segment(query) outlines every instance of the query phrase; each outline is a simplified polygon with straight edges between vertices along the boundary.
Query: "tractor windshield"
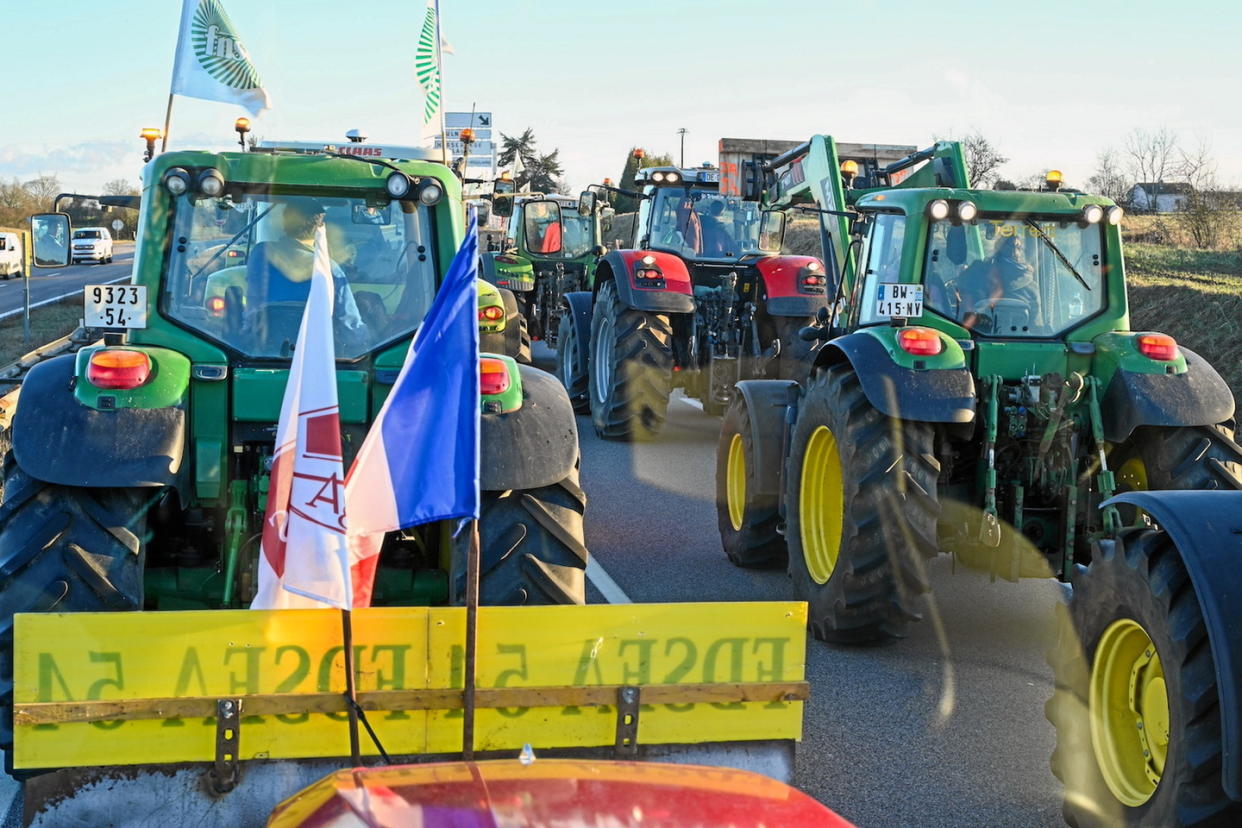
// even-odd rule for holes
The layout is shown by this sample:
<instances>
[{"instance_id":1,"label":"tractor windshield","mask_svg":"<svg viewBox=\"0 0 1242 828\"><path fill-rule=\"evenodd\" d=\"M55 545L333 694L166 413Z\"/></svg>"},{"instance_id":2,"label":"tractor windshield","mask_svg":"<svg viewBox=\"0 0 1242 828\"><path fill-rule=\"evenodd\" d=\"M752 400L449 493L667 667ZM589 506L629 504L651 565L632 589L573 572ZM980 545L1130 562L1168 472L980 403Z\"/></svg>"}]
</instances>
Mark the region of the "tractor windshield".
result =
<instances>
[{"instance_id":1,"label":"tractor windshield","mask_svg":"<svg viewBox=\"0 0 1242 828\"><path fill-rule=\"evenodd\" d=\"M714 190L685 187L664 187L656 189L651 207L650 246L696 260L734 260L748 253L759 253L758 236L761 213L756 203L722 195Z\"/></svg>"},{"instance_id":2,"label":"tractor windshield","mask_svg":"<svg viewBox=\"0 0 1242 828\"><path fill-rule=\"evenodd\" d=\"M171 251L164 283L163 308L169 317L251 357L288 358L296 341L304 305L309 294L314 238L319 225L325 228L334 281L334 330L338 359L354 359L414 330L430 306L437 285L430 213L426 207L397 202L378 205L360 198L291 196L248 193L238 199L181 196L175 202Z\"/></svg>"},{"instance_id":3,"label":"tractor windshield","mask_svg":"<svg viewBox=\"0 0 1242 828\"><path fill-rule=\"evenodd\" d=\"M562 208L562 224L563 228L561 257L566 258L578 258L590 252L593 246L593 217L580 215L571 208L567 209Z\"/></svg>"},{"instance_id":4,"label":"tractor windshield","mask_svg":"<svg viewBox=\"0 0 1242 828\"><path fill-rule=\"evenodd\" d=\"M1080 226L1076 217L1006 216L984 216L971 225L956 225L948 221L935 222L929 234L924 277L928 307L981 334L1008 337L1045 337L1057 335L1103 309L1106 301L1103 277L1102 228L1097 225Z\"/></svg>"}]
</instances>

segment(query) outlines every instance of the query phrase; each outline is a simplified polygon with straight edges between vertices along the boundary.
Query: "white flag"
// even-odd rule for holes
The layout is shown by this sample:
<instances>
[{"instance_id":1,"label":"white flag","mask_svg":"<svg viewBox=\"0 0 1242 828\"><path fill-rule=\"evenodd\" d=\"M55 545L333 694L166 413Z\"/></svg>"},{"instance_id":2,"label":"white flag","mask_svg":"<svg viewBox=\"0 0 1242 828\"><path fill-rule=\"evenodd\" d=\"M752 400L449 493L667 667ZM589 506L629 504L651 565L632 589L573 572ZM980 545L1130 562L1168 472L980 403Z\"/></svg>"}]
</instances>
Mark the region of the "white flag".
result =
<instances>
[{"instance_id":1,"label":"white flag","mask_svg":"<svg viewBox=\"0 0 1242 828\"><path fill-rule=\"evenodd\" d=\"M350 559L346 541L346 517L332 318L334 289L324 227L317 229L309 296L300 326L283 401L272 462L258 570L258 591L250 607L257 609L313 608L325 605L351 609Z\"/></svg>"},{"instance_id":2,"label":"white flag","mask_svg":"<svg viewBox=\"0 0 1242 828\"><path fill-rule=\"evenodd\" d=\"M441 107L441 77L440 56L437 49L439 38L439 23L435 0L428 0L423 24L418 41L415 60L416 79L423 93L424 103L421 124L421 139L425 141L440 133Z\"/></svg>"},{"instance_id":3,"label":"white flag","mask_svg":"<svg viewBox=\"0 0 1242 828\"><path fill-rule=\"evenodd\" d=\"M171 89L174 94L241 105L255 115L270 107L270 99L231 21L218 0L183 0L183 9Z\"/></svg>"}]
</instances>

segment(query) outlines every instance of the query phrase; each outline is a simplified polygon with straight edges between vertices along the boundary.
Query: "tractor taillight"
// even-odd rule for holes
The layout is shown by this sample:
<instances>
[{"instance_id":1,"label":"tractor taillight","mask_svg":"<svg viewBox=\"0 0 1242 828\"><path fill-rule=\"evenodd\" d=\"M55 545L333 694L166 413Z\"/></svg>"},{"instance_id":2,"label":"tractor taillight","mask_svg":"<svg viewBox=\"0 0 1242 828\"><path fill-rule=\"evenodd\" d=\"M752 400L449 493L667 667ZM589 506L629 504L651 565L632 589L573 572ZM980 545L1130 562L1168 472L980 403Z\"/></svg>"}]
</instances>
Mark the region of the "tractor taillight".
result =
<instances>
[{"instance_id":1,"label":"tractor taillight","mask_svg":"<svg viewBox=\"0 0 1242 828\"><path fill-rule=\"evenodd\" d=\"M138 387L146 383L150 376L151 364L148 355L140 351L116 348L100 350L91 355L87 368L87 380L96 387L106 389L130 389Z\"/></svg>"},{"instance_id":2,"label":"tractor taillight","mask_svg":"<svg viewBox=\"0 0 1242 828\"><path fill-rule=\"evenodd\" d=\"M481 394L491 396L502 394L510 387L511 381L506 363L499 359L485 357L480 359L480 386Z\"/></svg>"},{"instance_id":3,"label":"tractor taillight","mask_svg":"<svg viewBox=\"0 0 1242 828\"><path fill-rule=\"evenodd\" d=\"M898 343L903 350L912 355L919 356L934 356L940 354L943 349L943 343L938 333L930 328L916 327L903 327L898 334Z\"/></svg>"},{"instance_id":4,"label":"tractor taillight","mask_svg":"<svg viewBox=\"0 0 1242 828\"><path fill-rule=\"evenodd\" d=\"M495 322L504 318L505 314L504 308L500 306L487 306L479 310L479 320L487 322Z\"/></svg>"},{"instance_id":5,"label":"tractor taillight","mask_svg":"<svg viewBox=\"0 0 1242 828\"><path fill-rule=\"evenodd\" d=\"M1177 360L1179 354L1179 350L1175 340L1170 336L1163 334L1152 333L1154 334L1139 334L1138 339L1138 349L1144 355L1154 360L1167 361Z\"/></svg>"},{"instance_id":6,"label":"tractor taillight","mask_svg":"<svg viewBox=\"0 0 1242 828\"><path fill-rule=\"evenodd\" d=\"M223 316L226 306L226 300L221 296L210 297L207 303L208 311L214 316Z\"/></svg>"},{"instance_id":7,"label":"tractor taillight","mask_svg":"<svg viewBox=\"0 0 1242 828\"><path fill-rule=\"evenodd\" d=\"M634 271L635 281L635 286L644 289L663 289L666 285L663 273L659 269L640 267Z\"/></svg>"}]
</instances>

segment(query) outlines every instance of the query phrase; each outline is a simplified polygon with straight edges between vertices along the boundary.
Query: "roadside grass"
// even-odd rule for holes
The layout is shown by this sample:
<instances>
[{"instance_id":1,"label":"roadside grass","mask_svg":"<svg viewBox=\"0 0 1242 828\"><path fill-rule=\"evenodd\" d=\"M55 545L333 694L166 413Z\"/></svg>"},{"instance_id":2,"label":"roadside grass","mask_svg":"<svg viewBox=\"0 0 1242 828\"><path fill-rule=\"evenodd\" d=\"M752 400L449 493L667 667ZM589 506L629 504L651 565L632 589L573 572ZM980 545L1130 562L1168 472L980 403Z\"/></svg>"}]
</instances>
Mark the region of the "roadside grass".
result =
<instances>
[{"instance_id":1,"label":"roadside grass","mask_svg":"<svg viewBox=\"0 0 1242 828\"><path fill-rule=\"evenodd\" d=\"M24 339L22 314L16 314L0 321L0 366L8 365L36 348L67 335L77 327L82 315L81 297L71 297L64 300L34 308L30 311L31 335L29 342Z\"/></svg>"}]
</instances>

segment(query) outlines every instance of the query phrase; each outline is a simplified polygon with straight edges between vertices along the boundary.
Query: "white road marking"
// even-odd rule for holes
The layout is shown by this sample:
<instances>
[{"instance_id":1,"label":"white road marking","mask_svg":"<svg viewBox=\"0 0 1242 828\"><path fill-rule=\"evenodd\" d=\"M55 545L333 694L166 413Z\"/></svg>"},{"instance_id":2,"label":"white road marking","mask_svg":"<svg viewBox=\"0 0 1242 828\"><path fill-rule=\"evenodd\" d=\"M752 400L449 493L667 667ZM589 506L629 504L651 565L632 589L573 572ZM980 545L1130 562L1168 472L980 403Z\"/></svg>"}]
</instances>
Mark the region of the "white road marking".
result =
<instances>
[{"instance_id":1,"label":"white road marking","mask_svg":"<svg viewBox=\"0 0 1242 828\"><path fill-rule=\"evenodd\" d=\"M701 401L697 399L682 397L680 401L703 412L703 405Z\"/></svg>"},{"instance_id":2,"label":"white road marking","mask_svg":"<svg viewBox=\"0 0 1242 828\"><path fill-rule=\"evenodd\" d=\"M66 299L81 294L84 288L80 287L75 291L33 303L29 306L32 309ZM18 308L6 312L0 313L0 320L22 313L24 308ZM132 275L128 274L127 275L102 282L102 284L112 284L130 279Z\"/></svg>"},{"instance_id":3,"label":"white road marking","mask_svg":"<svg viewBox=\"0 0 1242 828\"><path fill-rule=\"evenodd\" d=\"M586 567L586 576L589 580L610 604L623 604L634 603L606 571L595 556L591 556Z\"/></svg>"}]
</instances>

